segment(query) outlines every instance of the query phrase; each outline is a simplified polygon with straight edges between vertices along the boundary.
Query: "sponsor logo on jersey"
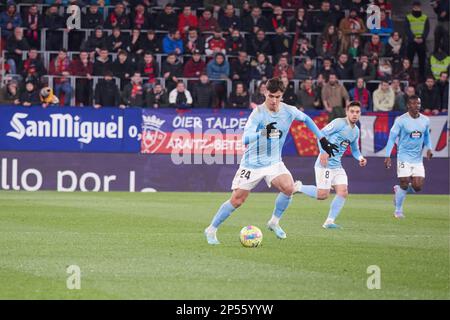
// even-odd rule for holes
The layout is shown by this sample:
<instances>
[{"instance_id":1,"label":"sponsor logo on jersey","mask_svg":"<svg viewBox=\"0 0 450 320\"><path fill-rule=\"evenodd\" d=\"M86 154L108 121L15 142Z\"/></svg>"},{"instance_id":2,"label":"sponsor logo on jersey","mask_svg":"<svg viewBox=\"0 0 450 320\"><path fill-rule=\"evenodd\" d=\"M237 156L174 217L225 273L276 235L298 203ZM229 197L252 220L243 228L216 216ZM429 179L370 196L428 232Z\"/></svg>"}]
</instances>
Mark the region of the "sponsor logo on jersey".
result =
<instances>
[{"instance_id":1,"label":"sponsor logo on jersey","mask_svg":"<svg viewBox=\"0 0 450 320\"><path fill-rule=\"evenodd\" d=\"M340 144L343 148L347 148L349 146L350 142L349 140L343 140Z\"/></svg>"},{"instance_id":2,"label":"sponsor logo on jersey","mask_svg":"<svg viewBox=\"0 0 450 320\"><path fill-rule=\"evenodd\" d=\"M416 131L411 132L410 137L414 139L420 139L422 137L422 133L420 131L414 130Z\"/></svg>"}]
</instances>

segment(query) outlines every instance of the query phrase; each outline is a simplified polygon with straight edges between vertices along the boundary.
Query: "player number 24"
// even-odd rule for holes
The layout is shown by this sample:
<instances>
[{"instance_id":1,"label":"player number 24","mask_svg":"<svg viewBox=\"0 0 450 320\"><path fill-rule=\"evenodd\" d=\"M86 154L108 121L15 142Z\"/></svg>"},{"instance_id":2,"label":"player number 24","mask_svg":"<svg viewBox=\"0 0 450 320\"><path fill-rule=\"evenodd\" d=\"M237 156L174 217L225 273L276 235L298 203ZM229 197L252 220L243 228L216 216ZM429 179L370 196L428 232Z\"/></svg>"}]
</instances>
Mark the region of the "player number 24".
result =
<instances>
[{"instance_id":1,"label":"player number 24","mask_svg":"<svg viewBox=\"0 0 450 320\"><path fill-rule=\"evenodd\" d=\"M244 178L244 176L247 180L251 178L250 177L251 171L249 170L242 170L240 176L240 178Z\"/></svg>"}]
</instances>

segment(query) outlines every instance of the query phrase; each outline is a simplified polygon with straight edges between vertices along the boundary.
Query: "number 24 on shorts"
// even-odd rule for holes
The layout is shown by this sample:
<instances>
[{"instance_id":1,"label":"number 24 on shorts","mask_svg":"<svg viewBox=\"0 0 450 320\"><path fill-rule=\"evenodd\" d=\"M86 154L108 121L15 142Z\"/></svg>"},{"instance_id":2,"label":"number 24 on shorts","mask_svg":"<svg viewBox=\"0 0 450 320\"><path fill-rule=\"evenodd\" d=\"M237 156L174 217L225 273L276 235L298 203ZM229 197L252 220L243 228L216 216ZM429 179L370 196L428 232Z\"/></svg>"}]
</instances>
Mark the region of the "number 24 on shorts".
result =
<instances>
[{"instance_id":1,"label":"number 24 on shorts","mask_svg":"<svg viewBox=\"0 0 450 320\"><path fill-rule=\"evenodd\" d=\"M240 178L244 178L245 177L248 181L250 178L251 171L249 170L241 170L240 177Z\"/></svg>"}]
</instances>

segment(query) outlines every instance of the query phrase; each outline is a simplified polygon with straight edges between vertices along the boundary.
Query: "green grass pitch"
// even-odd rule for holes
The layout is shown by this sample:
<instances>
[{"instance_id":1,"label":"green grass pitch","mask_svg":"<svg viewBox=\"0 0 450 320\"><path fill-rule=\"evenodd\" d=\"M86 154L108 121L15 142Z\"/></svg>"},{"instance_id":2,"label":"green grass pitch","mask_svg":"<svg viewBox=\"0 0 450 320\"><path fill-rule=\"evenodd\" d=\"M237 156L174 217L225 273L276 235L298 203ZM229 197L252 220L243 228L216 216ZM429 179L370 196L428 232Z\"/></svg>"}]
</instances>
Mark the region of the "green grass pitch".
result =
<instances>
[{"instance_id":1,"label":"green grass pitch","mask_svg":"<svg viewBox=\"0 0 450 320\"><path fill-rule=\"evenodd\" d=\"M344 228L340 230L325 230L320 227L327 214L330 200L319 202L297 194L281 222L288 236L287 240L279 240L264 227L271 214L276 194L268 193L252 194L245 205L231 216L219 231L218 236L222 244L214 247L207 245L202 233L219 206L230 195L222 193L113 193L0 192L0 299L419 299L449 299L449 196L408 195L405 204L405 220L394 220L393 215L392 195L350 195L338 221ZM241 228L250 223L263 229L264 239L260 248L245 248L240 245L238 235ZM69 290L66 286L68 265L78 265L81 270L81 290ZM366 269L371 265L379 266L381 273L381 289L369 290L366 285L369 275Z\"/></svg>"}]
</instances>

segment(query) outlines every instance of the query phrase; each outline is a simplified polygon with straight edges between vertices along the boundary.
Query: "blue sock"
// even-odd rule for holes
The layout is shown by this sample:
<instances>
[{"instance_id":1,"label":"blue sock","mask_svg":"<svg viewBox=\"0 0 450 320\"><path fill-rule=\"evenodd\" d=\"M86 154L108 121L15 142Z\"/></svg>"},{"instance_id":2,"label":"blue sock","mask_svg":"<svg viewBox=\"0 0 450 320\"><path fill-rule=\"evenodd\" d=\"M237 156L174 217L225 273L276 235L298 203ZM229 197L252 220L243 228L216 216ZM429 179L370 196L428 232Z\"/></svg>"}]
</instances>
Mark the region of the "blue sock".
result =
<instances>
[{"instance_id":1,"label":"blue sock","mask_svg":"<svg viewBox=\"0 0 450 320\"><path fill-rule=\"evenodd\" d=\"M279 219L280 219L285 210L287 209L292 200L292 196L288 196L281 192L280 192L276 199L275 204L275 208L273 212L273 216L274 216Z\"/></svg>"},{"instance_id":2,"label":"blue sock","mask_svg":"<svg viewBox=\"0 0 450 320\"><path fill-rule=\"evenodd\" d=\"M416 193L416 192L412 186L412 185L410 182L408 185L407 191L406 189L407 193L411 194Z\"/></svg>"},{"instance_id":3,"label":"blue sock","mask_svg":"<svg viewBox=\"0 0 450 320\"><path fill-rule=\"evenodd\" d=\"M403 205L406 195L408 192L408 190L405 190L399 187L398 186L397 191L395 194L395 203L396 211L398 212L402 212L403 210Z\"/></svg>"},{"instance_id":4,"label":"blue sock","mask_svg":"<svg viewBox=\"0 0 450 320\"><path fill-rule=\"evenodd\" d=\"M214 228L218 228L231 214L237 208L234 208L229 200L225 202L224 202L214 217L211 223L211 224Z\"/></svg>"},{"instance_id":5,"label":"blue sock","mask_svg":"<svg viewBox=\"0 0 450 320\"><path fill-rule=\"evenodd\" d=\"M328 219L336 220L345 203L346 199L345 198L338 195L337 194L331 203L330 208L330 210L328 215Z\"/></svg>"},{"instance_id":6,"label":"blue sock","mask_svg":"<svg viewBox=\"0 0 450 320\"><path fill-rule=\"evenodd\" d=\"M299 191L310 197L315 198L317 198L317 187L313 185L302 185L302 186Z\"/></svg>"}]
</instances>

